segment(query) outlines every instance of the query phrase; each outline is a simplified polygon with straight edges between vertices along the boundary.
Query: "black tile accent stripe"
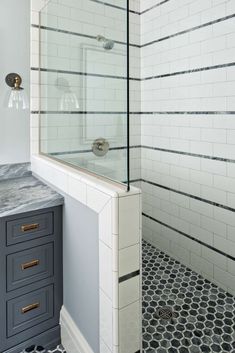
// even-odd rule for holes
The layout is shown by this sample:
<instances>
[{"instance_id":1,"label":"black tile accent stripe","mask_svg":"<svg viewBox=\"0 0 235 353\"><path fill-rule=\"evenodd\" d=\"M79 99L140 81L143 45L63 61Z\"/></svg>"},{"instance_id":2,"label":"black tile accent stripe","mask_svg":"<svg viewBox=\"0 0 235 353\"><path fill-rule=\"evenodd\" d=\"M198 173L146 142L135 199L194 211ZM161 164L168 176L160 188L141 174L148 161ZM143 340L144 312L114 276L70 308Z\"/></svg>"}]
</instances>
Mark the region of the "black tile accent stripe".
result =
<instances>
[{"instance_id":1,"label":"black tile accent stripe","mask_svg":"<svg viewBox=\"0 0 235 353\"><path fill-rule=\"evenodd\" d=\"M133 81L147 81L155 79L167 78L169 77L188 74L191 74L199 72L214 70L231 67L235 66L235 62L231 62L231 63L220 64L211 66L203 67L187 70L180 71L169 73L157 75L149 76L150 77L140 78L130 77L129 79ZM69 74L73 75L101 77L104 78L121 79L125 79L126 81L127 77L126 76L110 75L105 74L89 73L82 72L78 71L62 70L58 70L46 68L31 67L31 70L34 71L48 72L57 73Z\"/></svg>"},{"instance_id":2,"label":"black tile accent stripe","mask_svg":"<svg viewBox=\"0 0 235 353\"><path fill-rule=\"evenodd\" d=\"M235 212L235 209L231 207L221 204L211 201L207 199L202 198L191 194L174 189L161 184L156 183L148 180L142 179L141 180L141 181L150 185L154 186L182 195L196 200L199 201L209 204L213 206L227 210L233 212Z\"/></svg>"},{"instance_id":3,"label":"black tile accent stripe","mask_svg":"<svg viewBox=\"0 0 235 353\"><path fill-rule=\"evenodd\" d=\"M235 163L235 160L231 159L214 156L205 155L193 153L180 151L176 150L167 149L143 145L141 147L145 149L155 150L158 151L170 153L184 155L201 158L213 160L224 162L233 163Z\"/></svg>"},{"instance_id":4,"label":"black tile accent stripe","mask_svg":"<svg viewBox=\"0 0 235 353\"><path fill-rule=\"evenodd\" d=\"M141 12L129 9L129 12L137 15L141 15L144 14L149 11L166 3L171 0L164 0L160 2ZM127 8L120 6L109 3L104 1L98 0L90 0L90 1L98 3L105 6L114 8L120 10L127 11Z\"/></svg>"},{"instance_id":5,"label":"black tile accent stripe","mask_svg":"<svg viewBox=\"0 0 235 353\"><path fill-rule=\"evenodd\" d=\"M92 39L96 39L96 37L91 35L84 34L77 32L70 31L66 30L63 30L58 28L47 26L32 24L31 27L34 28L41 29L45 30L52 31L60 33L73 35L87 38Z\"/></svg>"},{"instance_id":6,"label":"black tile accent stripe","mask_svg":"<svg viewBox=\"0 0 235 353\"><path fill-rule=\"evenodd\" d=\"M99 0L89 0L91 1L102 4L103 5L114 8L126 11L128 10L124 7L119 6L115 5ZM132 10L129 10L129 12L139 15L140 15L140 12Z\"/></svg>"},{"instance_id":7,"label":"black tile accent stripe","mask_svg":"<svg viewBox=\"0 0 235 353\"><path fill-rule=\"evenodd\" d=\"M140 15L144 14L150 11L151 10L152 10L160 6L165 4L166 3L170 1L171 0L165 0L161 1L161 2L154 5L147 9L142 11L141 13L140 11Z\"/></svg>"},{"instance_id":8,"label":"black tile accent stripe","mask_svg":"<svg viewBox=\"0 0 235 353\"><path fill-rule=\"evenodd\" d=\"M198 201L206 203L216 207L220 208L233 212L235 212L235 209L231 207L221 204L214 202L210 200L199 197L191 194L174 189L161 184L144 179L140 178L141 179L136 179L130 180L131 183L138 182L143 182L148 184L154 186L170 191L187 197L194 199Z\"/></svg>"},{"instance_id":9,"label":"black tile accent stripe","mask_svg":"<svg viewBox=\"0 0 235 353\"><path fill-rule=\"evenodd\" d=\"M156 44L156 43L164 41L169 39L172 38L188 33L205 27L215 24L231 19L235 17L235 14L232 14L227 16L211 21L205 23L188 29L174 33L174 34L163 37L149 42L142 45L141 44L141 48L146 47L150 45Z\"/></svg>"},{"instance_id":10,"label":"black tile accent stripe","mask_svg":"<svg viewBox=\"0 0 235 353\"><path fill-rule=\"evenodd\" d=\"M141 179L131 179L130 182L131 183L141 182L143 180Z\"/></svg>"},{"instance_id":11,"label":"black tile accent stripe","mask_svg":"<svg viewBox=\"0 0 235 353\"><path fill-rule=\"evenodd\" d=\"M76 154L89 153L93 152L92 149L86 149L82 150L78 150L59 152L54 152L49 154L52 156L60 156L70 154L68 155L72 154ZM109 151L126 150L127 148L127 146L118 146L116 147L111 147L110 146ZM129 148L136 148L136 146L132 146Z\"/></svg>"},{"instance_id":12,"label":"black tile accent stripe","mask_svg":"<svg viewBox=\"0 0 235 353\"><path fill-rule=\"evenodd\" d=\"M48 26L44 26L40 25L32 24L31 27L44 30L51 31L59 33L61 33L76 36L82 37L84 38L88 38L94 40L96 40L96 36L89 35L78 32L70 31L61 29ZM127 42L120 41L114 40L115 43L118 44L127 46ZM136 44L134 44L130 43L129 45L133 47L141 48L140 47L140 45Z\"/></svg>"},{"instance_id":13,"label":"black tile accent stripe","mask_svg":"<svg viewBox=\"0 0 235 353\"><path fill-rule=\"evenodd\" d=\"M131 10L129 10L129 12L137 15L141 15L146 13L153 9L162 5L170 1L171 0L164 0L154 5L147 9L142 11L142 12ZM115 5L99 0L89 0L91 1L102 4L106 6L115 8L121 10L126 11L126 8L119 6Z\"/></svg>"},{"instance_id":14,"label":"black tile accent stripe","mask_svg":"<svg viewBox=\"0 0 235 353\"><path fill-rule=\"evenodd\" d=\"M62 70L55 69L43 68L32 67L31 70L34 71L46 72L53 73L65 74L72 75L87 76L92 77L107 78L116 79L127 80L127 76L109 75L105 74L91 73L87 73L78 71ZM139 81L141 80L137 78L130 78L130 80Z\"/></svg>"},{"instance_id":15,"label":"black tile accent stripe","mask_svg":"<svg viewBox=\"0 0 235 353\"><path fill-rule=\"evenodd\" d=\"M145 81L155 79L165 78L173 76L189 74L199 72L213 70L229 67L231 67L235 66L235 62L231 62L231 63L220 64L211 66L204 67L192 69L188 70L180 71L169 73L148 77L141 79L141 81Z\"/></svg>"},{"instance_id":16,"label":"black tile accent stripe","mask_svg":"<svg viewBox=\"0 0 235 353\"><path fill-rule=\"evenodd\" d=\"M136 277L140 275L140 270L135 271L133 272L123 276L119 278L119 283L121 283L130 279Z\"/></svg>"},{"instance_id":17,"label":"black tile accent stripe","mask_svg":"<svg viewBox=\"0 0 235 353\"><path fill-rule=\"evenodd\" d=\"M141 111L143 112L138 112L134 113L134 111L132 114L151 115L159 114L160 115L200 115L235 115L235 111Z\"/></svg>"},{"instance_id":18,"label":"black tile accent stripe","mask_svg":"<svg viewBox=\"0 0 235 353\"><path fill-rule=\"evenodd\" d=\"M93 2L94 2L110 7L123 10L127 10L125 9L127 8L123 7L109 3L104 1L98 0L89 0Z\"/></svg>"},{"instance_id":19,"label":"black tile accent stripe","mask_svg":"<svg viewBox=\"0 0 235 353\"><path fill-rule=\"evenodd\" d=\"M211 115L235 115L235 111L144 111L140 112L136 111L137 112L132 111L134 112L130 112L130 115L156 115L154 114L163 115L206 115L204 116ZM96 114L111 114L109 113L118 114L126 114L126 112L120 112L122 111L116 112L118 111L114 112L92 111L80 111L82 112L76 111L31 111L31 114L40 114L38 113L45 114Z\"/></svg>"},{"instance_id":20,"label":"black tile accent stripe","mask_svg":"<svg viewBox=\"0 0 235 353\"><path fill-rule=\"evenodd\" d=\"M154 218L144 213L142 213L143 216L166 227L188 238L210 249L234 261L235 261L235 257L231 256L232 255L227 254L220 250L212 246L197 239L192 236L177 229L169 225Z\"/></svg>"},{"instance_id":21,"label":"black tile accent stripe","mask_svg":"<svg viewBox=\"0 0 235 353\"><path fill-rule=\"evenodd\" d=\"M129 10L130 13L134 13L135 14L140 15L144 14L149 11L166 3L170 1L171 0L164 0L160 2L141 12L136 11L132 10ZM126 8L119 6L115 5L99 0L90 0L94 2L95 2L111 7L126 11Z\"/></svg>"},{"instance_id":22,"label":"black tile accent stripe","mask_svg":"<svg viewBox=\"0 0 235 353\"><path fill-rule=\"evenodd\" d=\"M99 114L106 115L104 114L111 115L111 114L122 115L120 114L126 115L127 113L126 111L122 112L118 111L57 111L59 110L53 111L48 111L50 110L43 111L44 110L40 111L31 111L31 114L42 114L40 115L48 114L58 114L56 115L63 114L75 114L80 115L85 114L83 115L95 114Z\"/></svg>"},{"instance_id":23,"label":"black tile accent stripe","mask_svg":"<svg viewBox=\"0 0 235 353\"><path fill-rule=\"evenodd\" d=\"M157 39L141 45L135 44L130 44L130 46L133 46L139 48L143 48L147 46L152 45L159 42L167 40L171 38L191 32L211 25L225 21L235 17L235 13L227 16L211 21L205 23L185 30L177 32L173 34ZM62 33L80 36L83 36L88 38L95 39L96 37L83 34L76 32L72 32L64 30L53 28L51 27L41 26L42 29L54 30L55 31ZM165 0L160 3L155 5L151 8L147 9L140 13L130 10L130 12L135 13L140 15L145 13L157 7L166 3L171 0ZM95 0L90 0L97 2L102 3L108 6L125 10L127 9L123 8L122 8L115 5L105 3L101 1ZM124 42L118 41L114 41L117 43L126 45L126 43ZM39 28L41 27L37 25L32 25L32 27Z\"/></svg>"}]
</instances>

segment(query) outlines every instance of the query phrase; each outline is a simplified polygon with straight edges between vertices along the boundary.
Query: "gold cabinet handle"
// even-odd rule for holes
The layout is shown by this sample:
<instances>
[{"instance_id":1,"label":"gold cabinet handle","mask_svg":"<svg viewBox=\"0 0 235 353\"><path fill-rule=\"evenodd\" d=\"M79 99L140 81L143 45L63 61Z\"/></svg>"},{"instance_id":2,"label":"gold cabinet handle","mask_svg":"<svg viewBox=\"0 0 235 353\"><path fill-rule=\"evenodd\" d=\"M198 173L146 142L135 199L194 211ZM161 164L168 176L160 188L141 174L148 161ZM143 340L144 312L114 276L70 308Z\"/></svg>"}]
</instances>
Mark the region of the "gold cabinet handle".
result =
<instances>
[{"instance_id":1,"label":"gold cabinet handle","mask_svg":"<svg viewBox=\"0 0 235 353\"><path fill-rule=\"evenodd\" d=\"M34 260L32 261L27 263L21 264L21 269L24 270L34 267L39 265L39 260Z\"/></svg>"},{"instance_id":2,"label":"gold cabinet handle","mask_svg":"<svg viewBox=\"0 0 235 353\"><path fill-rule=\"evenodd\" d=\"M37 229L39 228L39 223L33 223L35 224L22 225L21 227L21 231L24 232Z\"/></svg>"},{"instance_id":3,"label":"gold cabinet handle","mask_svg":"<svg viewBox=\"0 0 235 353\"><path fill-rule=\"evenodd\" d=\"M24 314L25 314L30 311L36 309L40 307L40 303L38 301L37 303L31 304L21 309L21 313Z\"/></svg>"}]
</instances>

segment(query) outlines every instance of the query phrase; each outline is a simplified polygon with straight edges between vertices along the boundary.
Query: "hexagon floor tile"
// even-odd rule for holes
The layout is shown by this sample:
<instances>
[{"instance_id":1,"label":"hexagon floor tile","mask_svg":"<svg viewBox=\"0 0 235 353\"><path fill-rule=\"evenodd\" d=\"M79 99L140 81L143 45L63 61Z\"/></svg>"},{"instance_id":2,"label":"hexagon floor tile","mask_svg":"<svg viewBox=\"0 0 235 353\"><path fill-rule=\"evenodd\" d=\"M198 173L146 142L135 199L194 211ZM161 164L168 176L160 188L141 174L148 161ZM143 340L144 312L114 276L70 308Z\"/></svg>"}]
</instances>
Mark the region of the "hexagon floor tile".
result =
<instances>
[{"instance_id":1,"label":"hexagon floor tile","mask_svg":"<svg viewBox=\"0 0 235 353\"><path fill-rule=\"evenodd\" d=\"M61 345L57 346L55 349L51 350L48 350L48 353L66 353L66 352L63 346Z\"/></svg>"},{"instance_id":2,"label":"hexagon floor tile","mask_svg":"<svg viewBox=\"0 0 235 353\"><path fill-rule=\"evenodd\" d=\"M22 353L66 353L66 352L62 345L59 345L53 349L47 351L43 346L39 346L31 345L31 346L24 349Z\"/></svg>"},{"instance_id":3,"label":"hexagon floor tile","mask_svg":"<svg viewBox=\"0 0 235 353\"><path fill-rule=\"evenodd\" d=\"M143 244L143 353L199 353L220 352L224 353L229 352L235 353L235 298L218 287L151 245L144 241ZM161 315L167 315L162 318Z\"/></svg>"}]
</instances>

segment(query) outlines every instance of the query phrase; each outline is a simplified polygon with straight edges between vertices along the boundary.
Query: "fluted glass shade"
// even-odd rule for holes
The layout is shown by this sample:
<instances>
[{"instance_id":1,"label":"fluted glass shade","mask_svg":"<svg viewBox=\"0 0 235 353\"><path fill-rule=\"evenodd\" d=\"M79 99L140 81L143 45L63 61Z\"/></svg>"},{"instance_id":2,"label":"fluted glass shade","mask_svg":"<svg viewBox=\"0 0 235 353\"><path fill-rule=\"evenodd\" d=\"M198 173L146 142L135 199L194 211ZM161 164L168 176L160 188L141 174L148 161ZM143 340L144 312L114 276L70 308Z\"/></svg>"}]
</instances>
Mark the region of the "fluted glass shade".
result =
<instances>
[{"instance_id":1,"label":"fluted glass shade","mask_svg":"<svg viewBox=\"0 0 235 353\"><path fill-rule=\"evenodd\" d=\"M29 102L28 97L24 89L12 89L9 96L8 104L8 108L13 109L20 110L24 110L29 109Z\"/></svg>"},{"instance_id":2,"label":"fluted glass shade","mask_svg":"<svg viewBox=\"0 0 235 353\"><path fill-rule=\"evenodd\" d=\"M70 91L67 91L62 94L60 101L60 105L59 107L60 111L71 111L76 110L80 108L78 99L75 93Z\"/></svg>"}]
</instances>

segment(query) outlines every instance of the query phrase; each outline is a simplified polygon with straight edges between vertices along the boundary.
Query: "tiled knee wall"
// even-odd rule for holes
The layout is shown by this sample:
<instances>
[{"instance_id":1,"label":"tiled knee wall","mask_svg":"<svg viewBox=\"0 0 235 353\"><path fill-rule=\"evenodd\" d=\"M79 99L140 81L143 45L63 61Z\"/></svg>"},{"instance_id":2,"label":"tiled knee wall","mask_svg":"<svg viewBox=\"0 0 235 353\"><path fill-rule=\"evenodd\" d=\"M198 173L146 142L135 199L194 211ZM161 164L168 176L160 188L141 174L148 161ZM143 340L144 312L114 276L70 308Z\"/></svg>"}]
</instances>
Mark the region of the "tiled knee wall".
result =
<instances>
[{"instance_id":1,"label":"tiled knee wall","mask_svg":"<svg viewBox=\"0 0 235 353\"><path fill-rule=\"evenodd\" d=\"M142 171L141 182L144 201L143 206L144 212L143 223L144 237L163 250L231 293L235 294L235 108L235 0L168 0L159 2L152 0L141 0L141 62L142 130L141 135Z\"/></svg>"}]
</instances>

